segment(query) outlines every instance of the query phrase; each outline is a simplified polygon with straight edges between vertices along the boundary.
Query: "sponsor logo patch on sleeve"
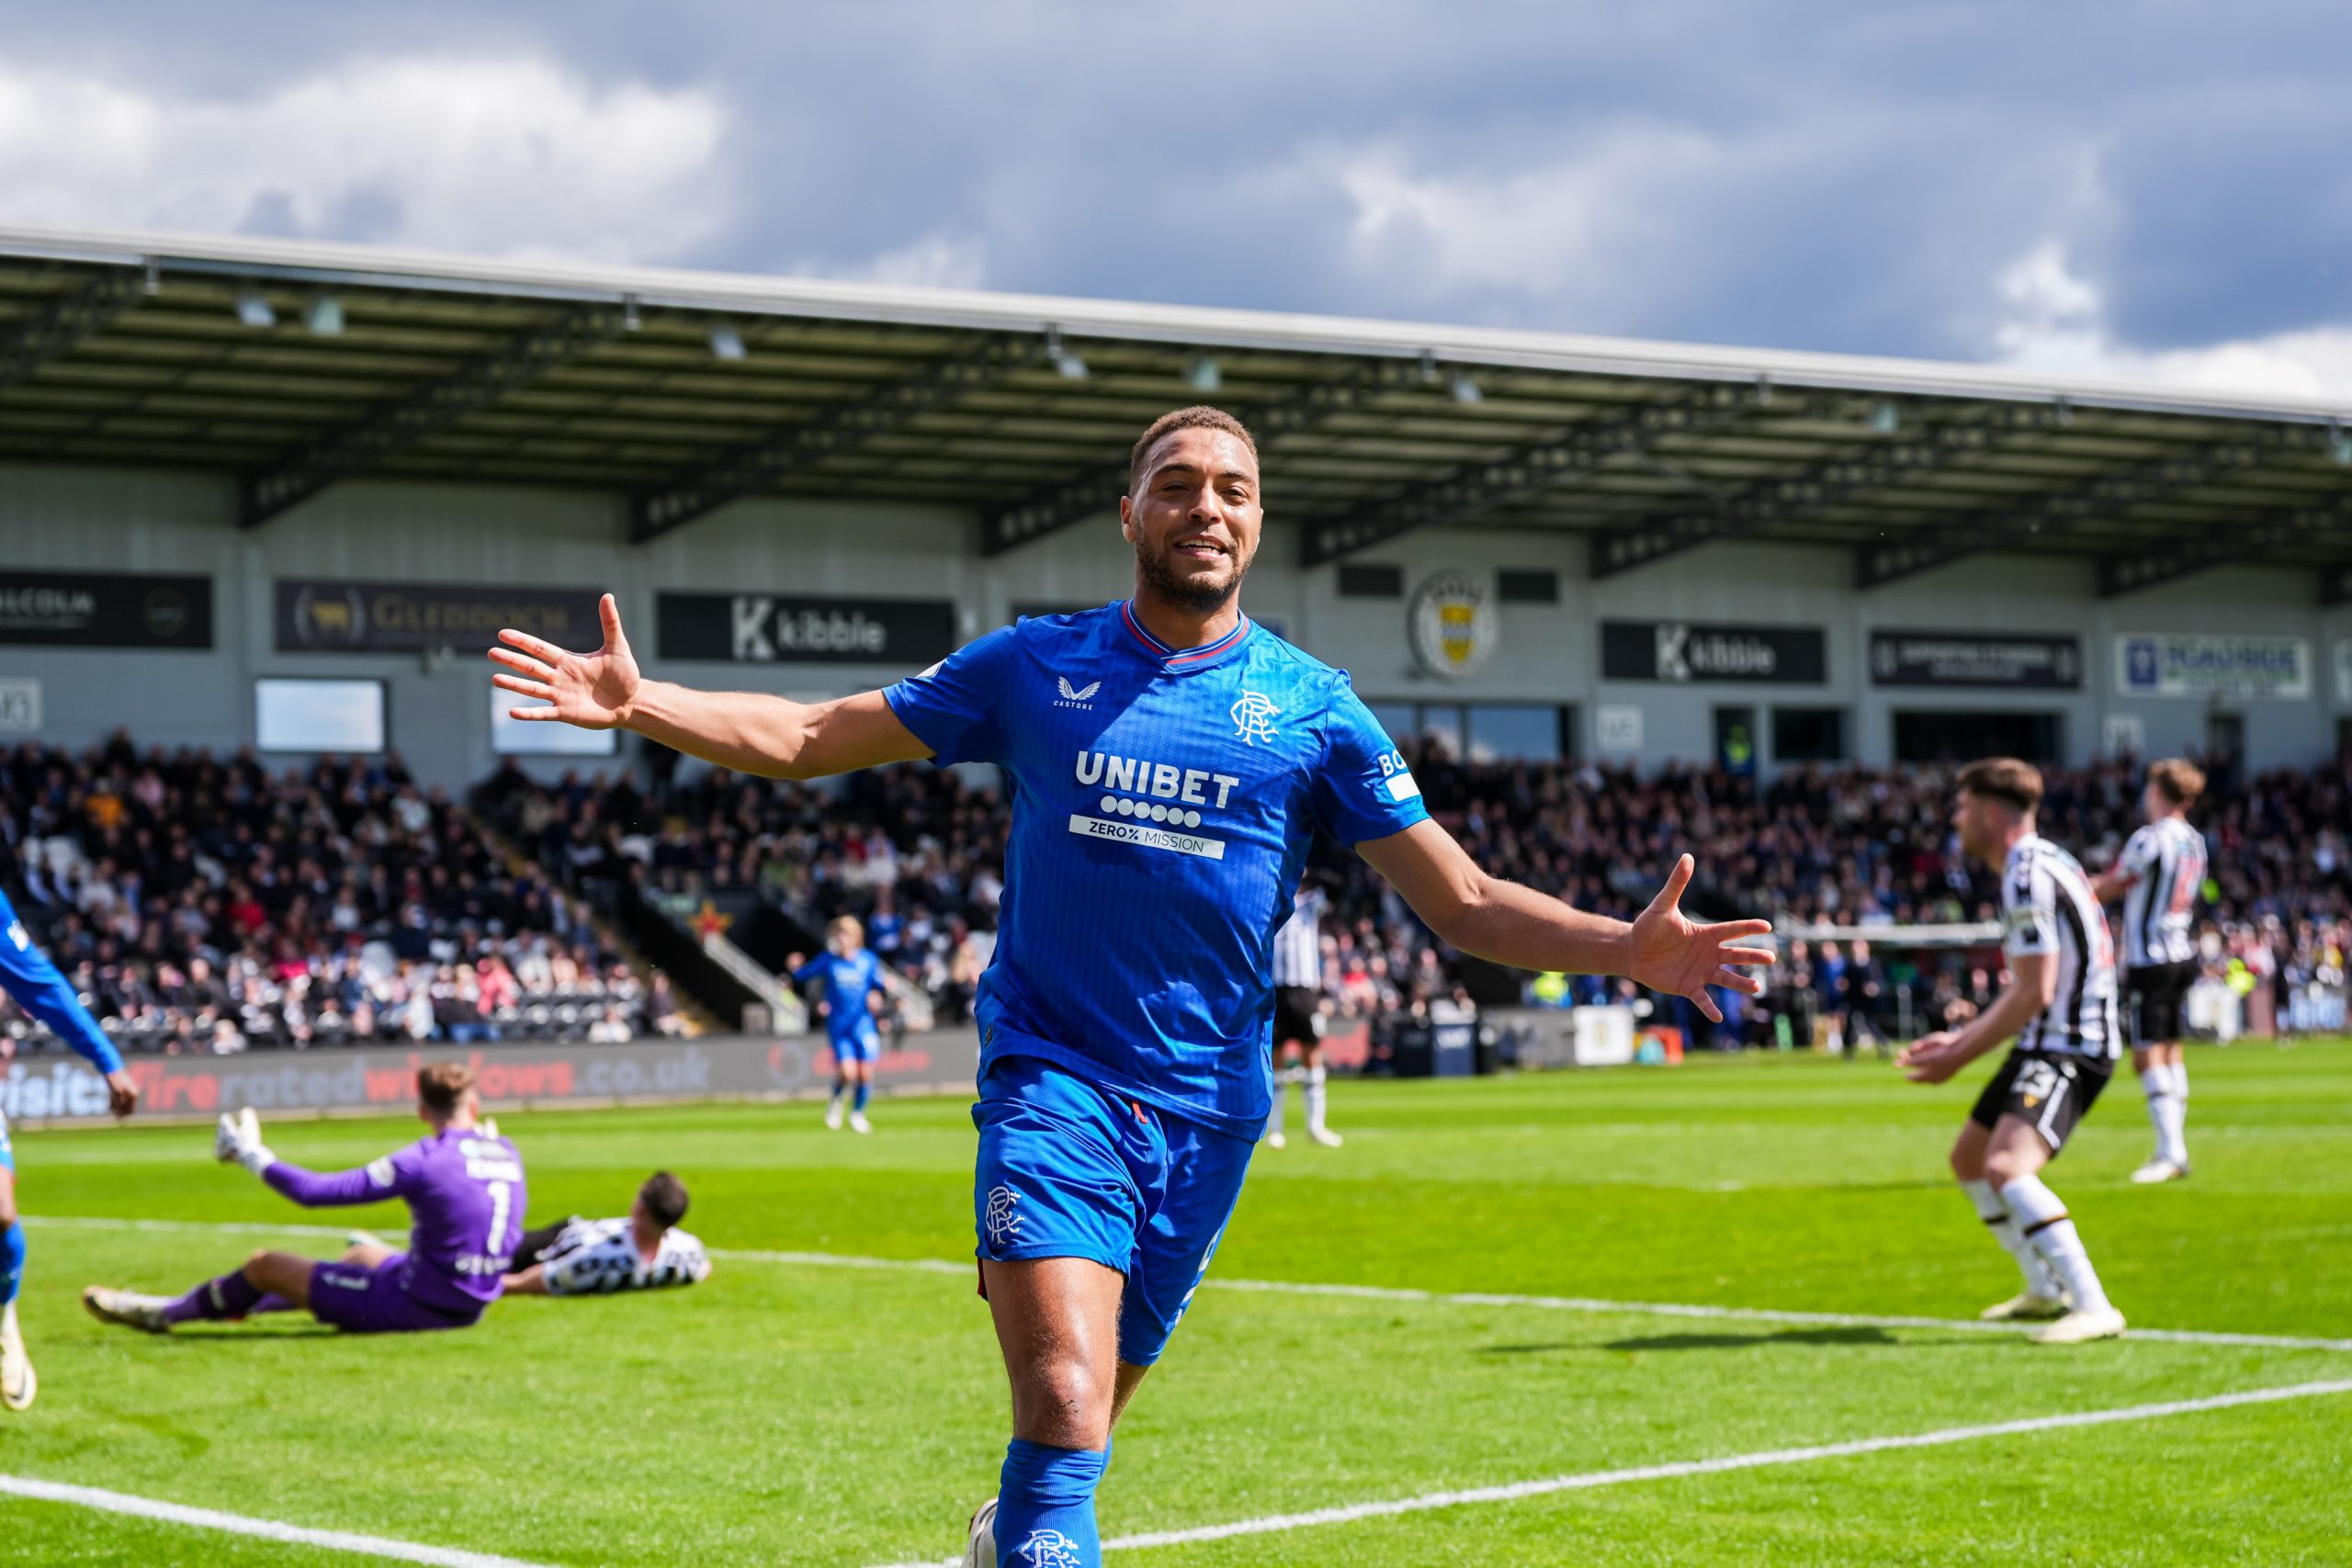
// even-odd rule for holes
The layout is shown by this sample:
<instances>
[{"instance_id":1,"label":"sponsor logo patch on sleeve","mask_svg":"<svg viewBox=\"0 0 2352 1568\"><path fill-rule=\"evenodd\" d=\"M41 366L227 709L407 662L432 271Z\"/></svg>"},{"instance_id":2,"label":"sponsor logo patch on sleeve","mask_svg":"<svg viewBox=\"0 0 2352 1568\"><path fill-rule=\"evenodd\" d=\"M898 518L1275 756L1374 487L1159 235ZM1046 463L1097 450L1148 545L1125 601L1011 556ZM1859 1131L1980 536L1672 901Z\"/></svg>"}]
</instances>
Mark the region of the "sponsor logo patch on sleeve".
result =
<instances>
[{"instance_id":1,"label":"sponsor logo patch on sleeve","mask_svg":"<svg viewBox=\"0 0 2352 1568\"><path fill-rule=\"evenodd\" d=\"M1408 772L1399 772L1388 775L1384 781L1385 786L1392 800L1399 802L1419 796L1421 792L1417 781Z\"/></svg>"},{"instance_id":2,"label":"sponsor logo patch on sleeve","mask_svg":"<svg viewBox=\"0 0 2352 1568\"><path fill-rule=\"evenodd\" d=\"M372 1184L380 1188L388 1188L393 1185L395 1178L391 1156L386 1156L370 1161L365 1168Z\"/></svg>"}]
</instances>

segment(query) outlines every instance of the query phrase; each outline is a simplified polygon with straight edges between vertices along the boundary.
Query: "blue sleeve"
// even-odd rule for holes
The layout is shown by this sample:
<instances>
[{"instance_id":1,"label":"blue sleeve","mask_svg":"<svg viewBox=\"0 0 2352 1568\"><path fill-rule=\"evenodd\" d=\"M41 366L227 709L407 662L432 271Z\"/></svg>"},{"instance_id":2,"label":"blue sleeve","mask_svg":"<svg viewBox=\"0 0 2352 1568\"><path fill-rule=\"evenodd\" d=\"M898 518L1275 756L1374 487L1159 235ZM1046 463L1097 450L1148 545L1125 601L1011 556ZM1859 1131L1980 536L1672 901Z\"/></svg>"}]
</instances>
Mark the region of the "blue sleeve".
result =
<instances>
[{"instance_id":1,"label":"blue sleeve","mask_svg":"<svg viewBox=\"0 0 2352 1568\"><path fill-rule=\"evenodd\" d=\"M79 1000L78 996L56 967L34 944L5 896L0 894L0 988L104 1074L122 1069L121 1055Z\"/></svg>"},{"instance_id":2,"label":"blue sleeve","mask_svg":"<svg viewBox=\"0 0 2352 1568\"><path fill-rule=\"evenodd\" d=\"M1326 750L1313 782L1313 807L1318 823L1342 843L1353 845L1401 832L1429 818L1419 786L1385 731L1341 674L1326 719Z\"/></svg>"},{"instance_id":3,"label":"blue sleeve","mask_svg":"<svg viewBox=\"0 0 2352 1568\"><path fill-rule=\"evenodd\" d=\"M924 671L891 685L883 694L897 717L933 751L937 763L1001 761L1001 731L999 718L1007 684L1013 667L1015 627L1004 627L980 637Z\"/></svg>"},{"instance_id":4,"label":"blue sleeve","mask_svg":"<svg viewBox=\"0 0 2352 1568\"><path fill-rule=\"evenodd\" d=\"M827 960L823 956L806 962L793 973L792 979L796 985L806 986L825 979Z\"/></svg>"}]
</instances>

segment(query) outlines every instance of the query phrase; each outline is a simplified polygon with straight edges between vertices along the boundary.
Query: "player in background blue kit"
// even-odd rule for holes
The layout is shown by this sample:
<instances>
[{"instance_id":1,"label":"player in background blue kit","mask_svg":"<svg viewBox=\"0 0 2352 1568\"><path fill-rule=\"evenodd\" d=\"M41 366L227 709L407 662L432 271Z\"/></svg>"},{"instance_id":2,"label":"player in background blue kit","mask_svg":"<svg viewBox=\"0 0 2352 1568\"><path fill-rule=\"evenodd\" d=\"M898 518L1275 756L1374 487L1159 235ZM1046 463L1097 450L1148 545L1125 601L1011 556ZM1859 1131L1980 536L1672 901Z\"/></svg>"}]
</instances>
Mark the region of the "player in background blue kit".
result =
<instances>
[{"instance_id":1,"label":"player in background blue kit","mask_svg":"<svg viewBox=\"0 0 2352 1568\"><path fill-rule=\"evenodd\" d=\"M795 983L818 988L824 1005L829 1047L834 1062L835 1084L824 1122L829 1130L842 1127L844 1098L854 1095L848 1123L856 1134L869 1134L872 1129L865 1113L871 1092L873 1064L880 1045L869 998L885 991L881 963L864 946L864 928L854 916L842 915L827 924L827 953L794 967Z\"/></svg>"},{"instance_id":2,"label":"player in background blue kit","mask_svg":"<svg viewBox=\"0 0 2352 1568\"><path fill-rule=\"evenodd\" d=\"M808 705L762 694L703 693L641 677L609 594L602 602L604 649L580 656L518 631L501 631L496 685L547 705L512 709L522 719L631 729L728 769L799 780L905 760L990 761L1005 771L1012 810L999 941L975 1005L982 1040L974 1203L980 1273L1012 1386L1014 1425L996 1497L973 1517L965 1561L1004 1568L1095 1568L1102 1561L1092 1503L1118 1416L1162 1349L1214 1254L1270 1108L1271 948L1317 828L1353 847L1451 946L1520 968L1628 976L1717 1016L1709 986L1758 994L1764 921L1694 926L1677 908L1693 869L1687 855L1637 921L1605 919L1483 874L1424 809L1416 782L1344 675L1253 625L1237 602L1263 526L1255 442L1230 414L1194 407L1159 419L1136 445L1120 520L1136 561L1136 597L1095 611L1022 620L887 690Z\"/></svg>"},{"instance_id":3,"label":"player in background blue kit","mask_svg":"<svg viewBox=\"0 0 2352 1568\"><path fill-rule=\"evenodd\" d=\"M123 1117L134 1111L139 1092L115 1046L83 1006L69 983L32 942L5 894L0 892L0 988L105 1076L111 1112ZM26 1241L16 1206L14 1155L4 1115L0 1117L0 1404L19 1412L33 1404L39 1382L23 1345L16 1306L27 1254ZM13 1045L0 1036L0 1065L13 1053Z\"/></svg>"}]
</instances>

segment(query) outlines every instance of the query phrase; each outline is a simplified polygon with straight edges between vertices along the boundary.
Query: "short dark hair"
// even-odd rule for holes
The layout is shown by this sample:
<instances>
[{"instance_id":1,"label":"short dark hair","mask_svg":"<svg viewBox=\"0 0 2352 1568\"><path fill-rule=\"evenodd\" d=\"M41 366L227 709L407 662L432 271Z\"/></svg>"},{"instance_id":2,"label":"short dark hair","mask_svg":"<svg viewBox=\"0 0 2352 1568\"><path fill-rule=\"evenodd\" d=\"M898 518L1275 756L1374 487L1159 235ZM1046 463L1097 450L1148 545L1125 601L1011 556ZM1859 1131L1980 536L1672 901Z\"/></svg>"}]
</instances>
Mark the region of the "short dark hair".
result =
<instances>
[{"instance_id":1,"label":"short dark hair","mask_svg":"<svg viewBox=\"0 0 2352 1568\"><path fill-rule=\"evenodd\" d=\"M1201 428L1219 431L1236 436L1249 451L1254 463L1260 455L1253 435L1238 418L1220 409L1206 405L1194 405L1172 411L1159 417L1143 432L1132 449L1127 493L1132 495L1140 485L1148 459L1157 444L1169 434L1185 429Z\"/></svg>"},{"instance_id":2,"label":"short dark hair","mask_svg":"<svg viewBox=\"0 0 2352 1568\"><path fill-rule=\"evenodd\" d=\"M681 1222L687 1212L689 1200L686 1189L679 1179L666 1171L657 1171L640 1188L639 1199L650 1217L666 1230Z\"/></svg>"},{"instance_id":3,"label":"short dark hair","mask_svg":"<svg viewBox=\"0 0 2352 1568\"><path fill-rule=\"evenodd\" d=\"M2030 814L2037 811L2044 792L2042 777L2035 766L2016 758L1990 758L1973 762L1961 769L1956 782L1961 792L2009 804L2020 812Z\"/></svg>"},{"instance_id":4,"label":"short dark hair","mask_svg":"<svg viewBox=\"0 0 2352 1568\"><path fill-rule=\"evenodd\" d=\"M2165 759L2152 764L2149 770L2149 781L2174 807L2185 808L2195 803L2206 788L2207 779L2203 771L2186 759Z\"/></svg>"},{"instance_id":5,"label":"short dark hair","mask_svg":"<svg viewBox=\"0 0 2352 1568\"><path fill-rule=\"evenodd\" d=\"M422 1104L445 1115L453 1113L464 1094L475 1087L475 1075L460 1062L445 1061L428 1065L419 1069L416 1076L417 1094Z\"/></svg>"}]
</instances>

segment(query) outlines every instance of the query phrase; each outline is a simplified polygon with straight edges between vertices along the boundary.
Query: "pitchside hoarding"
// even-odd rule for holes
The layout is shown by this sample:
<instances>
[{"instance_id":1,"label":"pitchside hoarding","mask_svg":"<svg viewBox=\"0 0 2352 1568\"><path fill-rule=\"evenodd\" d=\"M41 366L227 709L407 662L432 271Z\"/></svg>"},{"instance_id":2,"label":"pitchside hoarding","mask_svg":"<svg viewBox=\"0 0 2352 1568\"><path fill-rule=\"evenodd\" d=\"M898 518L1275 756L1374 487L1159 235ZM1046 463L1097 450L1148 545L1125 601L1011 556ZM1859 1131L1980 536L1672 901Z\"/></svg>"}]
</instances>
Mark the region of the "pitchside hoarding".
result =
<instances>
[{"instance_id":1,"label":"pitchside hoarding","mask_svg":"<svg viewBox=\"0 0 2352 1568\"><path fill-rule=\"evenodd\" d=\"M29 571L0 570L0 644L122 649L209 649L213 645L212 581L208 577Z\"/></svg>"},{"instance_id":2,"label":"pitchside hoarding","mask_svg":"<svg viewBox=\"0 0 2352 1568\"><path fill-rule=\"evenodd\" d=\"M434 1060L460 1059L474 1070L485 1100L532 1105L797 1095L830 1085L832 1063L820 1035L783 1037L720 1036L618 1044L494 1044L486 1048L383 1047L261 1052L230 1056L141 1056L126 1064L141 1090L141 1115L205 1118L249 1105L265 1113L400 1113L413 1106L415 1071ZM0 1110L12 1123L87 1124L107 1121L105 1082L78 1056L47 1055L14 1060L0 1081ZM978 1075L978 1038L970 1029L944 1029L898 1039L875 1063L876 1085L887 1090L969 1086Z\"/></svg>"}]
</instances>

